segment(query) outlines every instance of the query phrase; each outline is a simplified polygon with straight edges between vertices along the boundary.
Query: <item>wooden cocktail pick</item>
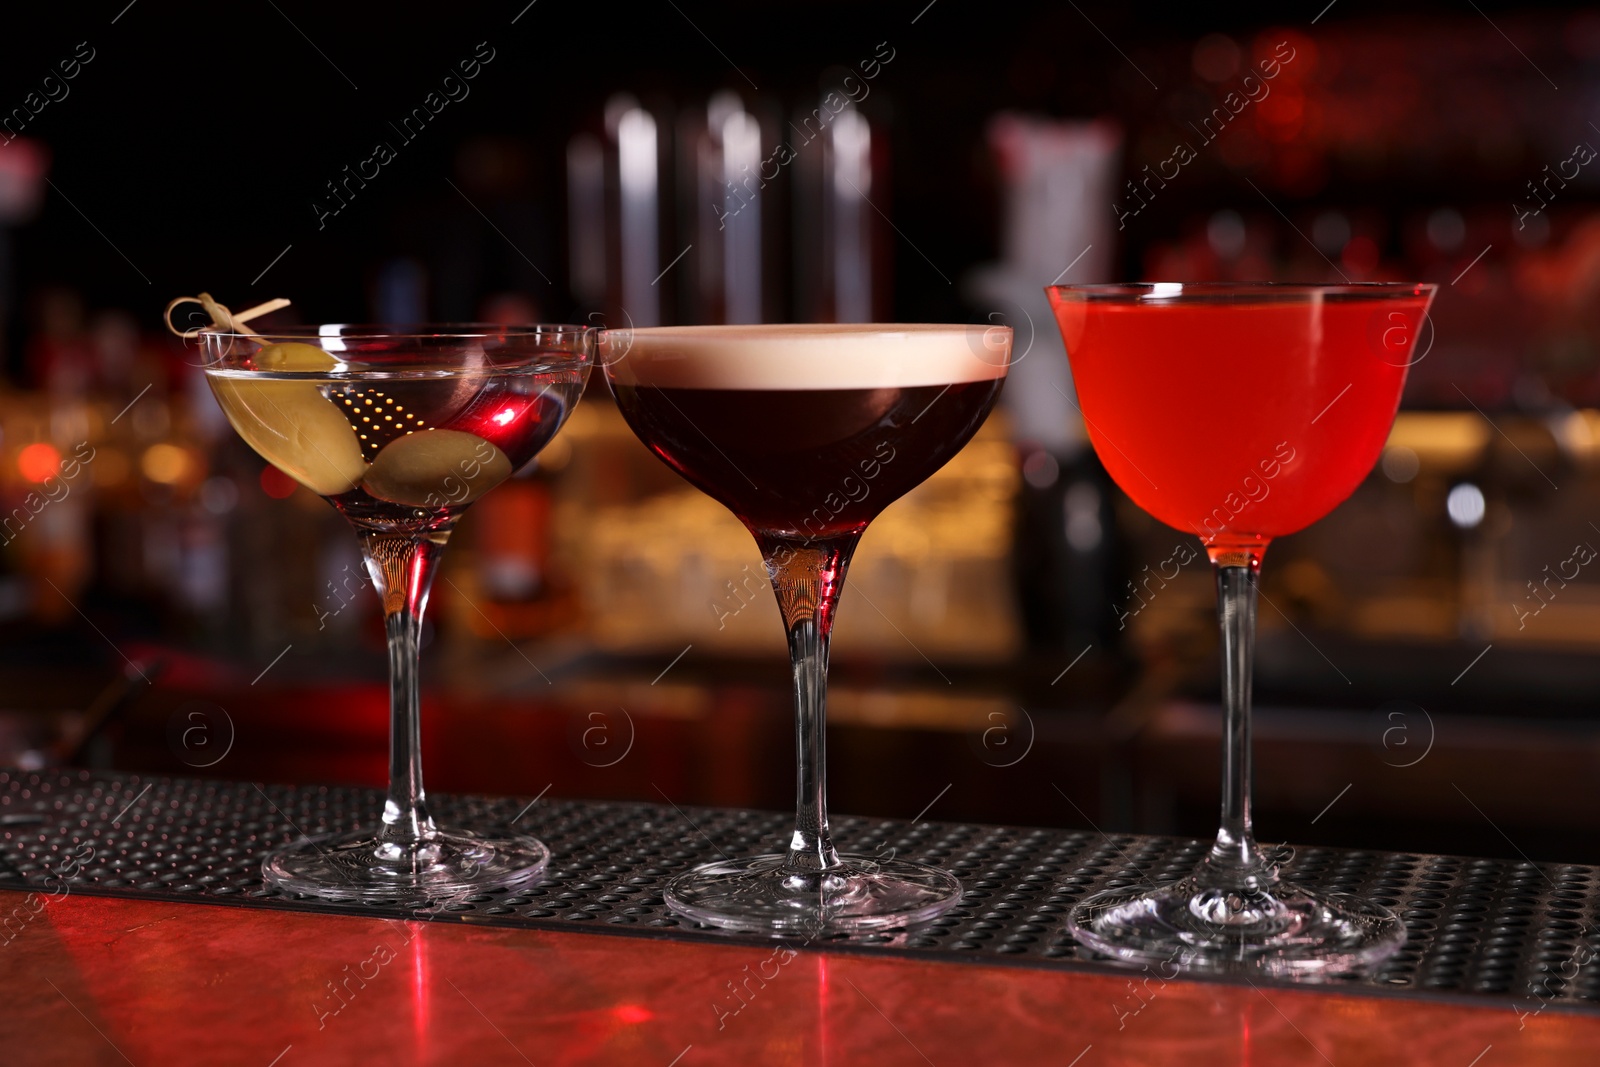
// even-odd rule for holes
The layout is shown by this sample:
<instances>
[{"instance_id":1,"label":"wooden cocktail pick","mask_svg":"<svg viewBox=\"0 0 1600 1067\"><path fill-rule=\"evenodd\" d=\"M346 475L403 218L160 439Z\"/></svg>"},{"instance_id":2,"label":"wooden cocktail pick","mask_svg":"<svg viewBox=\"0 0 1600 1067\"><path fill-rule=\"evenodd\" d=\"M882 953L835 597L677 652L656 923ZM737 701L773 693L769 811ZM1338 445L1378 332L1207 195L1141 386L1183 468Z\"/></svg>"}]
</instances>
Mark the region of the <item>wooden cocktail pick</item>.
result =
<instances>
[{"instance_id":1,"label":"wooden cocktail pick","mask_svg":"<svg viewBox=\"0 0 1600 1067\"><path fill-rule=\"evenodd\" d=\"M250 320L290 305L291 301L285 298L276 298L236 313L214 300L208 293L203 292L196 296L182 296L174 299L165 307L164 318L170 331L185 340L191 340L204 331L211 330L245 336L264 344L264 340L245 324ZM191 303L200 305L211 318L210 325L181 330L172 323L171 315L177 307Z\"/></svg>"}]
</instances>

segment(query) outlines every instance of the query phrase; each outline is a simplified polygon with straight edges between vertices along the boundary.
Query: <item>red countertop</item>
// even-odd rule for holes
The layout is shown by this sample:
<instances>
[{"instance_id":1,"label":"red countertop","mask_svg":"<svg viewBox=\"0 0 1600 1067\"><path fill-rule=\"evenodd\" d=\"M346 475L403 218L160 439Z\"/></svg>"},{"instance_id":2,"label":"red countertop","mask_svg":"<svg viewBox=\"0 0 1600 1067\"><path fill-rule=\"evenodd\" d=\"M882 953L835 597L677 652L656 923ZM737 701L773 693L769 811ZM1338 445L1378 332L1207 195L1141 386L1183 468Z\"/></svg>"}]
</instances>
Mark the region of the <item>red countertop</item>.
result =
<instances>
[{"instance_id":1,"label":"red countertop","mask_svg":"<svg viewBox=\"0 0 1600 1067\"><path fill-rule=\"evenodd\" d=\"M1467 1007L1443 1003L1154 979L1131 987L1130 976L1072 974L1025 968L751 948L556 931L536 931L71 896L58 900L0 891L0 911L14 915L0 942L0 1062L10 1065L219 1065L395 1064L696 1067L703 1064L1052 1065L1389 1064L1493 1067L1591 1062L1600 1046L1600 1019L1549 1010L1521 1017L1508 1007Z\"/></svg>"}]
</instances>

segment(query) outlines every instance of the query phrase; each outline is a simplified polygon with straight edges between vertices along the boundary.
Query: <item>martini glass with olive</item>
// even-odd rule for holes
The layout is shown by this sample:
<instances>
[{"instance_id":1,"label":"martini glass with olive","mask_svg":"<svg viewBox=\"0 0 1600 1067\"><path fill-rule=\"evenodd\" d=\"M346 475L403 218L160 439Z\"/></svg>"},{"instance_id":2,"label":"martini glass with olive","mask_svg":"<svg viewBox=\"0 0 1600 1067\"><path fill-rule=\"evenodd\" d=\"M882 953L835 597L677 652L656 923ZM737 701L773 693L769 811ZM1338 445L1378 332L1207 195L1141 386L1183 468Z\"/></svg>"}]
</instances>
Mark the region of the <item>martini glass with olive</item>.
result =
<instances>
[{"instance_id":1,"label":"martini glass with olive","mask_svg":"<svg viewBox=\"0 0 1600 1067\"><path fill-rule=\"evenodd\" d=\"M391 706L390 783L379 829L306 839L270 854L262 865L266 882L290 893L330 900L424 902L463 893L532 882L542 874L550 853L539 840L504 828L438 827L429 813L422 781L419 727L419 634L437 564L454 527L469 505L535 457L560 428L581 394L593 358L594 336L590 328L573 326L436 326L409 332L383 327L326 325L266 335L210 329L199 330L209 384L233 427L262 458L333 505L353 526L383 610L388 640Z\"/></svg>"}]
</instances>

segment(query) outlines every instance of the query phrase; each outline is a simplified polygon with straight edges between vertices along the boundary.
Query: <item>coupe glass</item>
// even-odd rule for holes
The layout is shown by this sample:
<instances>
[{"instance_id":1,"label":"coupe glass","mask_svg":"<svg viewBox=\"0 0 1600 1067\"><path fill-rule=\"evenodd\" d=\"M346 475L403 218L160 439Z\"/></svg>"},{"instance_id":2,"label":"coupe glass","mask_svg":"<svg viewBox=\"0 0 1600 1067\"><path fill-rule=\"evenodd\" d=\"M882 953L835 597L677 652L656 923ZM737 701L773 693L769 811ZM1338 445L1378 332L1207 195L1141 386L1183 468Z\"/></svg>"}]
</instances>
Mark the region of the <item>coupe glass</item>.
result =
<instances>
[{"instance_id":1,"label":"coupe glass","mask_svg":"<svg viewBox=\"0 0 1600 1067\"><path fill-rule=\"evenodd\" d=\"M262 868L267 882L288 892L331 900L421 902L536 880L550 857L545 844L507 829L438 827L428 812L421 774L419 723L419 636L431 584L453 527L470 504L531 460L557 432L581 394L593 357L595 334L589 327L445 325L406 329L377 326L322 325L262 335L199 331L210 387L236 431L271 465L330 502L353 526L384 613L389 650L391 717L389 790L378 832L328 835L304 840L267 856Z\"/></svg>"},{"instance_id":2,"label":"coupe glass","mask_svg":"<svg viewBox=\"0 0 1600 1067\"><path fill-rule=\"evenodd\" d=\"M1272 975L1308 977L1362 969L1400 949L1405 930L1391 911L1345 894L1318 892L1285 879L1254 839L1251 822L1250 702L1259 562L1272 538L1299 531L1327 514L1360 484L1380 454L1398 406L1415 342L1434 293L1432 284L1158 284L1055 286L1047 290L1065 342L1088 432L1098 456L1117 483L1140 507L1170 526L1199 535L1210 557L1217 581L1223 668L1223 787L1221 826L1212 850L1189 876L1170 885L1113 889L1080 902L1072 915L1073 933L1084 945L1129 962L1179 965L1197 971L1249 970Z\"/></svg>"},{"instance_id":3,"label":"coupe glass","mask_svg":"<svg viewBox=\"0 0 1600 1067\"><path fill-rule=\"evenodd\" d=\"M754 535L776 594L792 659L797 741L797 818L788 851L705 864L671 880L664 895L671 908L699 922L744 931L815 936L906 925L934 917L958 901L961 886L948 871L892 857L838 854L830 836L825 797L824 718L829 636L849 561L863 531L882 509L936 472L972 437L994 404L1010 362L1010 329L927 325L776 325L655 328L606 332L600 343L608 380L627 424L661 460L734 513Z\"/></svg>"}]
</instances>

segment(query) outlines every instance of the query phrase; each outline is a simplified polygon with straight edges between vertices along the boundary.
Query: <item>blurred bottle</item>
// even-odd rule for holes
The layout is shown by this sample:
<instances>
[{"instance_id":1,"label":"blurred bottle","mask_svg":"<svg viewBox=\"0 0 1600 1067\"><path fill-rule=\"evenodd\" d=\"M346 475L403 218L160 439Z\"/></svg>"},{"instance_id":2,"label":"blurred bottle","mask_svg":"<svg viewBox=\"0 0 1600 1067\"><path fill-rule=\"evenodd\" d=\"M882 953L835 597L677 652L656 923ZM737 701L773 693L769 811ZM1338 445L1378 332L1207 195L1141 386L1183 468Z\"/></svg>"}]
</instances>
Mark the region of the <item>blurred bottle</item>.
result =
<instances>
[{"instance_id":1,"label":"blurred bottle","mask_svg":"<svg viewBox=\"0 0 1600 1067\"><path fill-rule=\"evenodd\" d=\"M36 215L43 200L46 177L50 162L50 150L39 141L24 137L13 137L7 141L0 155L0 367L9 365L7 346L10 336L10 320L14 304L15 276L12 228L27 222Z\"/></svg>"},{"instance_id":2,"label":"blurred bottle","mask_svg":"<svg viewBox=\"0 0 1600 1067\"><path fill-rule=\"evenodd\" d=\"M1002 399L1016 427L1023 482L1017 501L1015 560L1018 597L1030 647L1038 650L1079 649L1090 643L1103 652L1115 650L1119 639L1112 606L1123 568L1115 522L1112 484L1087 443L1064 348L1043 290L1049 284L1108 280L1115 257L1113 190L1122 140L1121 130L1110 122L1062 122L1001 113L989 125L989 140L1001 181L1002 213L1001 262L975 270L966 283L972 301L1017 331L1012 366Z\"/></svg>"},{"instance_id":3,"label":"blurred bottle","mask_svg":"<svg viewBox=\"0 0 1600 1067\"><path fill-rule=\"evenodd\" d=\"M8 412L5 441L16 477L5 496L1 539L31 584L36 614L51 623L67 620L93 572L88 479L82 475L85 462L93 456L89 391L95 371L95 353L87 328L83 298L73 289L52 286L35 295L35 330L25 349L33 379L45 392Z\"/></svg>"},{"instance_id":4,"label":"blurred bottle","mask_svg":"<svg viewBox=\"0 0 1600 1067\"><path fill-rule=\"evenodd\" d=\"M81 398L87 393L94 370L94 354L86 328L83 298L76 290L65 287L49 287L38 292L35 298L35 329L25 348L31 381L52 397L69 401Z\"/></svg>"},{"instance_id":5,"label":"blurred bottle","mask_svg":"<svg viewBox=\"0 0 1600 1067\"><path fill-rule=\"evenodd\" d=\"M680 122L679 182L688 231L694 234L695 253L681 266L689 280L686 320L698 323L757 323L777 318L782 239L784 172L773 146L779 138L775 114L760 114L735 91L714 93L703 111L688 109Z\"/></svg>"},{"instance_id":6,"label":"blurred bottle","mask_svg":"<svg viewBox=\"0 0 1600 1067\"><path fill-rule=\"evenodd\" d=\"M604 303L607 287L606 268L607 232L605 167L605 152L602 140L591 133L579 132L569 141L566 159L567 185L567 237L569 286L574 302L581 308L600 308Z\"/></svg>"},{"instance_id":7,"label":"blurred bottle","mask_svg":"<svg viewBox=\"0 0 1600 1067\"><path fill-rule=\"evenodd\" d=\"M581 306L602 308L610 325L654 326L665 322L673 303L664 296L673 290L662 281L665 227L671 218L666 182L672 139L664 134L664 121L630 94L623 93L606 100L602 133L580 132L568 143L569 269L574 297Z\"/></svg>"},{"instance_id":8,"label":"blurred bottle","mask_svg":"<svg viewBox=\"0 0 1600 1067\"><path fill-rule=\"evenodd\" d=\"M796 317L802 322L880 322L890 317L892 278L891 243L883 213L888 211L890 147L884 122L872 118L841 90L827 86L813 107L798 110L784 132L788 135L773 155L772 169L779 165L795 168L794 220Z\"/></svg>"}]
</instances>

